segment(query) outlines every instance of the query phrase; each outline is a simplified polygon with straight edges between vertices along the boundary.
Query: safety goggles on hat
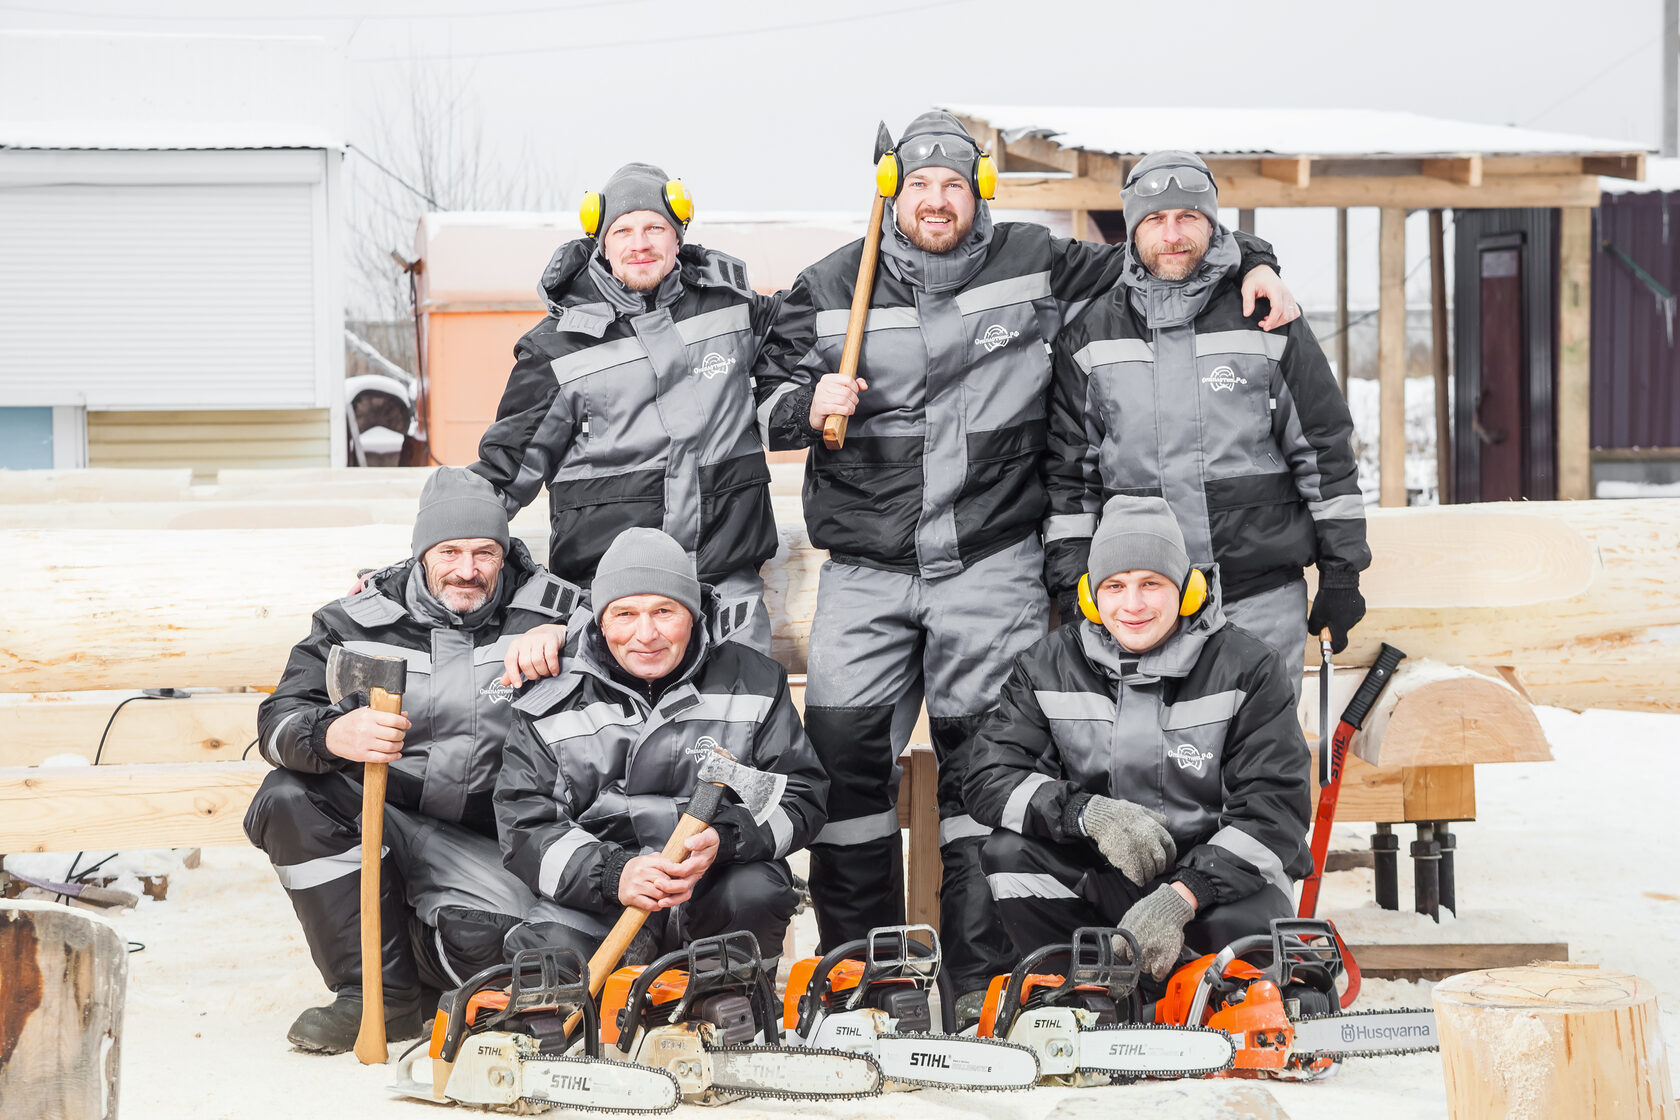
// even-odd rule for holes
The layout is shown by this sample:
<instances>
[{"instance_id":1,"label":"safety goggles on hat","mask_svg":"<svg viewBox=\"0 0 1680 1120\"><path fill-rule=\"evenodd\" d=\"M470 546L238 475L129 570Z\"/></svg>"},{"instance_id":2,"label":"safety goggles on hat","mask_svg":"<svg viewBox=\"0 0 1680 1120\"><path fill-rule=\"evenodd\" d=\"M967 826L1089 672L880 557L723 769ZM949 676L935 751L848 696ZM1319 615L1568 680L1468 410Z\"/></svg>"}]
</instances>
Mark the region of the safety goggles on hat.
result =
<instances>
[{"instance_id":1,"label":"safety goggles on hat","mask_svg":"<svg viewBox=\"0 0 1680 1120\"><path fill-rule=\"evenodd\" d=\"M1142 172L1134 172L1122 189L1137 196L1146 197L1157 196L1168 190L1170 185L1176 182L1179 188L1186 192L1198 194L1216 190L1210 171L1193 164L1181 163L1172 163L1158 166Z\"/></svg>"},{"instance_id":2,"label":"safety goggles on hat","mask_svg":"<svg viewBox=\"0 0 1680 1120\"><path fill-rule=\"evenodd\" d=\"M898 154L908 164L919 164L932 158L937 153L948 159L966 166L978 156L978 149L971 140L956 135L934 133L911 137L897 147Z\"/></svg>"}]
</instances>

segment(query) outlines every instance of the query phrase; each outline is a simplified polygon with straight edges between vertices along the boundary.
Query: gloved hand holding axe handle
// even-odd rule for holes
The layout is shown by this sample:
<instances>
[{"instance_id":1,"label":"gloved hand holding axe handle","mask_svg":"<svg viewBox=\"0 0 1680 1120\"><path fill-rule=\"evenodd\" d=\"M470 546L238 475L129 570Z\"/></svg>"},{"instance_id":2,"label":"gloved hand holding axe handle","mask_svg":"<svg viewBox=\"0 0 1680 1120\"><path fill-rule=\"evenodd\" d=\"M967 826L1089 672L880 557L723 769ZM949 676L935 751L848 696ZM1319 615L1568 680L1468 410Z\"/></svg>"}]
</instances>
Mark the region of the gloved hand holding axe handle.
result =
<instances>
[{"instance_id":1,"label":"gloved hand holding axe handle","mask_svg":"<svg viewBox=\"0 0 1680 1120\"><path fill-rule=\"evenodd\" d=\"M360 920L362 967L362 1018L353 1053L364 1064L383 1064L388 1057L382 983L381 874L384 808L388 762L363 762L363 808L361 826ZM401 716L407 661L334 647L328 653L326 673L328 695L335 704L356 693L366 691L369 709Z\"/></svg>"}]
</instances>

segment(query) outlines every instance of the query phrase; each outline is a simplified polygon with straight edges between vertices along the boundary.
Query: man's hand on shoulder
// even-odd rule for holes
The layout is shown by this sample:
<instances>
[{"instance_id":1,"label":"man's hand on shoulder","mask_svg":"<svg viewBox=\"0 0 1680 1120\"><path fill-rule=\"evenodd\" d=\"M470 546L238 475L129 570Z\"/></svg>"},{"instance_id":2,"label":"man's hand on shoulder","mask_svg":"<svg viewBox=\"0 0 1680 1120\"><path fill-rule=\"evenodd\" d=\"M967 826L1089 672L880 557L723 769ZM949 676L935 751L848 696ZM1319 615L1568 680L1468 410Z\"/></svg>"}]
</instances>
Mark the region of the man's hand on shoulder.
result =
<instances>
[{"instance_id":1,"label":"man's hand on shoulder","mask_svg":"<svg viewBox=\"0 0 1680 1120\"><path fill-rule=\"evenodd\" d=\"M328 750L334 755L351 762L391 763L400 757L406 732L411 726L406 713L399 714L380 712L368 707L361 707L335 719L328 725L325 742Z\"/></svg>"},{"instance_id":2,"label":"man's hand on shoulder","mask_svg":"<svg viewBox=\"0 0 1680 1120\"><path fill-rule=\"evenodd\" d=\"M1252 269L1244 279L1242 287L1243 303L1243 315L1253 315L1258 297L1268 300L1270 309L1269 314L1258 323L1261 328L1269 331L1286 324L1300 317L1300 309L1292 294L1276 272L1269 266L1261 265Z\"/></svg>"},{"instance_id":3,"label":"man's hand on shoulder","mask_svg":"<svg viewBox=\"0 0 1680 1120\"><path fill-rule=\"evenodd\" d=\"M563 624L541 624L513 638L504 661L504 673L499 682L504 686L519 687L527 682L559 675L567 629Z\"/></svg>"}]
</instances>

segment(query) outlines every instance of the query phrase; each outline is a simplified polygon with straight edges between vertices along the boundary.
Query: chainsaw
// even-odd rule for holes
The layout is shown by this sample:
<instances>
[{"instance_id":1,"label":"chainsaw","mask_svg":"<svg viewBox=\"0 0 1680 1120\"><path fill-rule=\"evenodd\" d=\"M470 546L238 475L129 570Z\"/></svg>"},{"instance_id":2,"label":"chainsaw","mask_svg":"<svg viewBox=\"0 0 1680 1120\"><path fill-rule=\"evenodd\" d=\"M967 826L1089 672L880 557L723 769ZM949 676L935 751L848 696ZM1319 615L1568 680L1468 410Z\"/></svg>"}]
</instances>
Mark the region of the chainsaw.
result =
<instances>
[{"instance_id":1,"label":"chainsaw","mask_svg":"<svg viewBox=\"0 0 1680 1120\"><path fill-rule=\"evenodd\" d=\"M989 986L978 1027L979 1037L1002 1038L1026 1046L1037 1055L1042 1076L1065 1084L1088 1085L1118 1078L1199 1076L1230 1068L1236 1055L1232 1039L1222 1031L1191 1023L1155 1024L1145 1022L1137 989L1141 973L1139 948L1132 934L1119 928L1083 927L1075 931L1071 943L1047 945L1026 956L1009 975L995 977Z\"/></svg>"},{"instance_id":2,"label":"chainsaw","mask_svg":"<svg viewBox=\"0 0 1680 1120\"><path fill-rule=\"evenodd\" d=\"M1409 1009L1340 1013L1336 980L1350 971L1351 958L1331 922L1320 919L1280 918L1272 921L1270 933L1242 938L1220 951L1181 967L1169 980L1166 992L1153 1008L1156 1023L1211 1027L1227 1032L1236 1044L1234 1076L1311 1080L1329 1074L1344 1058L1438 1050L1435 1017L1431 1010ZM1250 957L1267 962L1262 969Z\"/></svg>"},{"instance_id":3,"label":"chainsaw","mask_svg":"<svg viewBox=\"0 0 1680 1120\"><path fill-rule=\"evenodd\" d=\"M394 1088L400 1095L526 1114L557 1106L589 1112L656 1113L674 1110L679 1100L679 1083L669 1072L613 1060L602 1055L598 1023L583 959L571 950L549 948L521 951L510 965L492 966L440 999L427 1056L402 1065ZM563 1025L570 1011L582 1011L584 1027L579 1040L569 1044Z\"/></svg>"},{"instance_id":4,"label":"chainsaw","mask_svg":"<svg viewBox=\"0 0 1680 1120\"><path fill-rule=\"evenodd\" d=\"M882 1090L882 1069L869 1054L782 1045L774 991L763 969L758 944L750 932L736 932L693 942L687 949L666 955L647 966L622 967L609 976L601 999L601 1040L635 1063L667 1071L675 1077L685 1101L713 1105L745 1096L814 1100L875 1096Z\"/></svg>"},{"instance_id":5,"label":"chainsaw","mask_svg":"<svg viewBox=\"0 0 1680 1120\"><path fill-rule=\"evenodd\" d=\"M822 957L803 959L792 966L786 989L783 1022L789 1042L870 1055L879 1063L888 1088L932 1087L971 1090L1013 1090L1033 1087L1040 1077L1037 1058L1029 1048L998 1039L959 1036L955 1026L955 999L941 970L941 953L937 933L928 925L882 927L870 931L867 938L840 945ZM934 1032L929 994L937 986L940 994L941 1030ZM917 933L926 938L926 944L913 938Z\"/></svg>"}]
</instances>

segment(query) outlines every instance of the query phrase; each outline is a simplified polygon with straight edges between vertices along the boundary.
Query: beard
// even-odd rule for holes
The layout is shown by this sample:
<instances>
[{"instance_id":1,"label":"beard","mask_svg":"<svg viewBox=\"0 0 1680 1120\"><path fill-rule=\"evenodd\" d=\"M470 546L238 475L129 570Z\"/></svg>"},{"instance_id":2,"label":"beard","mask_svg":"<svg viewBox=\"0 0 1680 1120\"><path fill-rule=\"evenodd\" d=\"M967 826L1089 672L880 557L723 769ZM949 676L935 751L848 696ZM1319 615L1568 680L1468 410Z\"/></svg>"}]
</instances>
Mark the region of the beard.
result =
<instances>
[{"instance_id":1,"label":"beard","mask_svg":"<svg viewBox=\"0 0 1680 1120\"><path fill-rule=\"evenodd\" d=\"M960 221L954 211L948 208L925 205L919 205L912 216L911 228L906 230L900 227L912 244L917 248L927 252L939 254L951 251L964 240L972 228L973 220L971 216L966 223ZM949 219L951 224L944 233L938 234L931 233L922 227L921 222L924 217L941 217Z\"/></svg>"},{"instance_id":2,"label":"beard","mask_svg":"<svg viewBox=\"0 0 1680 1120\"><path fill-rule=\"evenodd\" d=\"M1197 245L1194 241L1187 240L1173 243L1162 243L1150 248L1139 248L1139 254L1144 267L1157 278L1171 282L1181 281L1189 277L1205 256L1208 247ZM1160 259L1166 253L1185 253L1190 255L1176 260L1164 262Z\"/></svg>"},{"instance_id":3,"label":"beard","mask_svg":"<svg viewBox=\"0 0 1680 1120\"><path fill-rule=\"evenodd\" d=\"M646 292L658 288L667 273L658 269L651 265L639 266L639 271L633 272L626 271L626 275L620 280L629 291ZM658 265L665 263L661 260L654 263Z\"/></svg>"},{"instance_id":4,"label":"beard","mask_svg":"<svg viewBox=\"0 0 1680 1120\"><path fill-rule=\"evenodd\" d=\"M451 577L436 578L428 571L426 584L432 596L455 613L465 615L477 610L489 600L495 582L489 577L476 577L472 580L464 581Z\"/></svg>"}]
</instances>

